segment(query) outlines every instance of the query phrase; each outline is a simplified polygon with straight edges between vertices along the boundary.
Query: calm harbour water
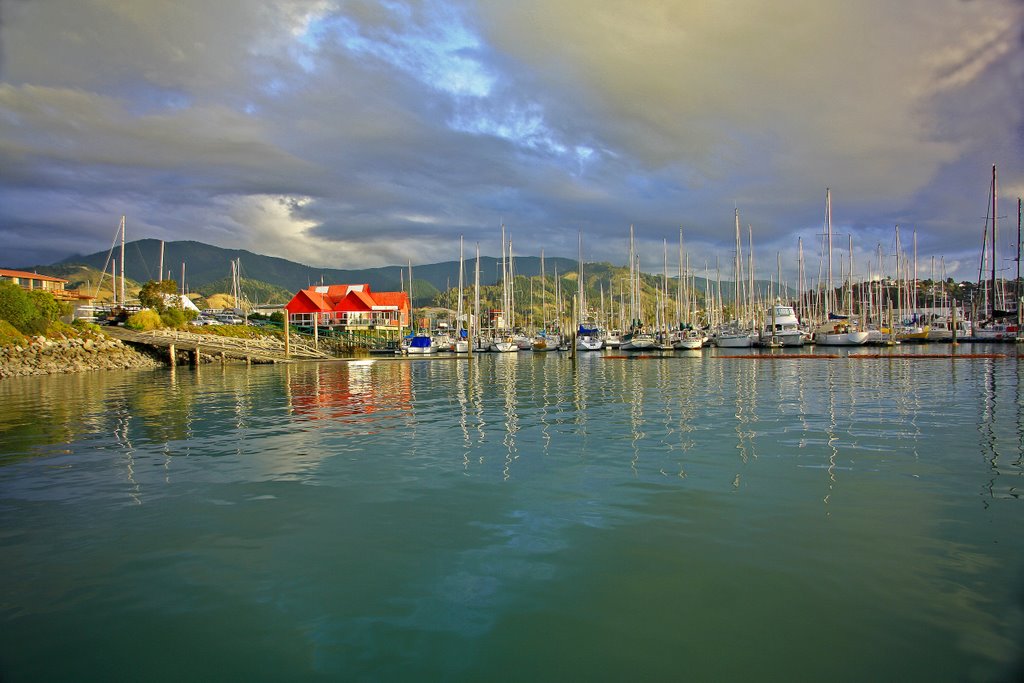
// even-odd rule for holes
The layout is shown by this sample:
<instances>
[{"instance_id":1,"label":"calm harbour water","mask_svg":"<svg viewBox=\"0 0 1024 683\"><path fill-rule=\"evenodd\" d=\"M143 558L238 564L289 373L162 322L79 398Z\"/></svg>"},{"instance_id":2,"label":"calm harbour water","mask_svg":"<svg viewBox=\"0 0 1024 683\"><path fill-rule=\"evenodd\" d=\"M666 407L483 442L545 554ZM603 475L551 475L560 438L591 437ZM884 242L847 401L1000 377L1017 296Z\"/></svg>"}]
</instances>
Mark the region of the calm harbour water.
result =
<instances>
[{"instance_id":1,"label":"calm harbour water","mask_svg":"<svg viewBox=\"0 0 1024 683\"><path fill-rule=\"evenodd\" d=\"M0 681L222 680L1011 680L1021 675L1024 631L1023 369L1015 347L960 347L1008 355L997 359L912 359L751 360L705 357L634 360L553 354L483 355L473 360L385 360L278 366L215 366L2 380L0 389Z\"/></svg>"}]
</instances>

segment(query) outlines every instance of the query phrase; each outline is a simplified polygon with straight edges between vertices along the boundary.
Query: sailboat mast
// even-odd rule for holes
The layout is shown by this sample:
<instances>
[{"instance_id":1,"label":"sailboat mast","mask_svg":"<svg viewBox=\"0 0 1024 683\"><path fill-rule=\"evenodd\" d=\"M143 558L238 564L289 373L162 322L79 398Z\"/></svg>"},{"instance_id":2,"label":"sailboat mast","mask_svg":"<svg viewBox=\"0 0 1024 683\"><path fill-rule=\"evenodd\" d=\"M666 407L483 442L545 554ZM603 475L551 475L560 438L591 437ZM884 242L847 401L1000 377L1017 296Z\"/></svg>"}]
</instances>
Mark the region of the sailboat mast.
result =
<instances>
[{"instance_id":1,"label":"sailboat mast","mask_svg":"<svg viewBox=\"0 0 1024 683\"><path fill-rule=\"evenodd\" d=\"M542 248L540 258L541 288L541 329L545 331L547 330L546 310L546 279L544 259L544 251Z\"/></svg>"},{"instance_id":2,"label":"sailboat mast","mask_svg":"<svg viewBox=\"0 0 1024 683\"><path fill-rule=\"evenodd\" d=\"M835 310L834 299L835 296L833 287L832 268L832 242L831 209L831 201L830 188L826 189L826 215L825 219L826 225L827 272L826 279L826 319L828 313Z\"/></svg>"},{"instance_id":3,"label":"sailboat mast","mask_svg":"<svg viewBox=\"0 0 1024 683\"><path fill-rule=\"evenodd\" d=\"M754 285L755 281L754 276L754 264L752 242L752 226L748 223L748 272L747 274L749 283L745 305L746 309L746 313L744 317L745 322L752 323L754 318L754 313L757 303L757 296Z\"/></svg>"},{"instance_id":4,"label":"sailboat mast","mask_svg":"<svg viewBox=\"0 0 1024 683\"><path fill-rule=\"evenodd\" d=\"M901 247L898 224L895 228L895 238L896 268L897 300L896 304L897 314L902 321L903 311L902 299L903 285L900 276Z\"/></svg>"},{"instance_id":5,"label":"sailboat mast","mask_svg":"<svg viewBox=\"0 0 1024 683\"><path fill-rule=\"evenodd\" d=\"M464 312L463 300L464 278L464 238L460 234L460 252L458 290L457 315L457 325L462 325ZM461 339L461 326L457 330L460 334Z\"/></svg>"},{"instance_id":6,"label":"sailboat mast","mask_svg":"<svg viewBox=\"0 0 1024 683\"><path fill-rule=\"evenodd\" d=\"M1018 196L1018 226L1016 258L1016 271L1015 288L1016 302L1018 313L1018 328L1021 318L1021 309L1020 272L1021 250L1021 230L1022 200Z\"/></svg>"},{"instance_id":7,"label":"sailboat mast","mask_svg":"<svg viewBox=\"0 0 1024 683\"><path fill-rule=\"evenodd\" d=\"M662 327L667 333L669 330L669 241L664 239L662 241Z\"/></svg>"},{"instance_id":8,"label":"sailboat mast","mask_svg":"<svg viewBox=\"0 0 1024 683\"><path fill-rule=\"evenodd\" d=\"M120 296L122 305L124 305L126 301L125 261L125 216L123 215L121 219L120 263L121 282L120 287Z\"/></svg>"},{"instance_id":9,"label":"sailboat mast","mask_svg":"<svg viewBox=\"0 0 1024 683\"><path fill-rule=\"evenodd\" d=\"M474 315L476 323L471 326L475 332L479 332L480 318L480 254L479 243L476 243L476 250L475 280L474 285ZM471 344L476 343L476 337L471 335Z\"/></svg>"},{"instance_id":10,"label":"sailboat mast","mask_svg":"<svg viewBox=\"0 0 1024 683\"><path fill-rule=\"evenodd\" d=\"M584 273L582 239L582 230L578 231L578 259L579 263L578 274L578 291L579 321L585 320L586 311L585 304Z\"/></svg>"},{"instance_id":11,"label":"sailboat mast","mask_svg":"<svg viewBox=\"0 0 1024 683\"><path fill-rule=\"evenodd\" d=\"M852 241L852 234L848 234L849 242L849 270L848 274L849 278L849 286L850 298L848 312L849 316L853 316L855 311L854 286L854 257Z\"/></svg>"},{"instance_id":12,"label":"sailboat mast","mask_svg":"<svg viewBox=\"0 0 1024 683\"><path fill-rule=\"evenodd\" d=\"M734 304L733 315L734 319L738 319L740 315L739 311L741 298L740 290L741 284L742 250L740 228L738 213L738 208L734 209L735 225L735 251L734 274Z\"/></svg>"},{"instance_id":13,"label":"sailboat mast","mask_svg":"<svg viewBox=\"0 0 1024 683\"><path fill-rule=\"evenodd\" d=\"M512 241L510 238L508 244L508 276L509 280L508 285L508 326L509 330L515 330L514 315L514 281L513 268Z\"/></svg>"},{"instance_id":14,"label":"sailboat mast","mask_svg":"<svg viewBox=\"0 0 1024 683\"><path fill-rule=\"evenodd\" d=\"M505 234L505 227L503 223L501 226L501 239L502 261L501 278L502 276L502 307L504 316L508 316L508 292L507 269L506 253Z\"/></svg>"},{"instance_id":15,"label":"sailboat mast","mask_svg":"<svg viewBox=\"0 0 1024 683\"><path fill-rule=\"evenodd\" d=\"M996 208L997 204L996 198L999 196L998 186L995 177L995 164L992 164L992 317L995 318L995 257L996 227L998 220L999 213Z\"/></svg>"},{"instance_id":16,"label":"sailboat mast","mask_svg":"<svg viewBox=\"0 0 1024 683\"><path fill-rule=\"evenodd\" d=\"M802 237L798 237L798 295L799 297L798 302L802 303L800 312L802 318L806 318L805 290L804 273L804 260L802 242Z\"/></svg>"},{"instance_id":17,"label":"sailboat mast","mask_svg":"<svg viewBox=\"0 0 1024 683\"><path fill-rule=\"evenodd\" d=\"M913 231L913 278L912 301L911 308L912 312L917 312L918 308L918 261L917 238L916 226Z\"/></svg>"},{"instance_id":18,"label":"sailboat mast","mask_svg":"<svg viewBox=\"0 0 1024 683\"><path fill-rule=\"evenodd\" d=\"M164 256L164 250L165 244L163 240L161 240L160 245L160 260L159 258L160 267L158 275L158 282L162 282L163 278Z\"/></svg>"},{"instance_id":19,"label":"sailboat mast","mask_svg":"<svg viewBox=\"0 0 1024 683\"><path fill-rule=\"evenodd\" d=\"M676 321L677 325L683 321L685 284L684 286L683 226L680 226L679 233L678 273L676 304Z\"/></svg>"}]
</instances>

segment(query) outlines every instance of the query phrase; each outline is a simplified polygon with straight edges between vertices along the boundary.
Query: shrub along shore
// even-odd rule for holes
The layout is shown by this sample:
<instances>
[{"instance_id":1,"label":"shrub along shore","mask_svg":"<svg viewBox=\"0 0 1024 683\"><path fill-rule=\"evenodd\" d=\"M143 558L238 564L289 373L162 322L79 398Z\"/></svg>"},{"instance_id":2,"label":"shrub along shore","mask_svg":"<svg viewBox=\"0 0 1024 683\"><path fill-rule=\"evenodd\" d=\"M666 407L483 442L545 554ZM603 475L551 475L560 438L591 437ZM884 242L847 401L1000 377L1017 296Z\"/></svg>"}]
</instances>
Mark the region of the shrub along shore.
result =
<instances>
[{"instance_id":1,"label":"shrub along shore","mask_svg":"<svg viewBox=\"0 0 1024 683\"><path fill-rule=\"evenodd\" d=\"M88 371L93 370L161 367L162 363L158 360L105 335L98 326L75 322L72 326L61 322L61 317L70 317L71 311L67 304L56 300L48 291L26 291L13 282L0 282L0 379L8 377Z\"/></svg>"},{"instance_id":2,"label":"shrub along shore","mask_svg":"<svg viewBox=\"0 0 1024 683\"><path fill-rule=\"evenodd\" d=\"M10 282L0 282L0 379L19 376L79 372L95 370L156 368L166 364L166 360L137 349L105 334L102 327L77 321L69 325L60 320L70 318L71 311L68 305L58 301L47 291L27 291ZM140 300L153 305L154 309L144 309L127 318L123 323L126 328L142 331L164 328L195 331L188 325L193 316L178 308L166 306L162 294L147 292L146 287L152 289L158 284L150 282L140 294ZM269 332L254 327L226 325L203 331L209 335L254 339L269 337L282 338L282 332Z\"/></svg>"}]
</instances>

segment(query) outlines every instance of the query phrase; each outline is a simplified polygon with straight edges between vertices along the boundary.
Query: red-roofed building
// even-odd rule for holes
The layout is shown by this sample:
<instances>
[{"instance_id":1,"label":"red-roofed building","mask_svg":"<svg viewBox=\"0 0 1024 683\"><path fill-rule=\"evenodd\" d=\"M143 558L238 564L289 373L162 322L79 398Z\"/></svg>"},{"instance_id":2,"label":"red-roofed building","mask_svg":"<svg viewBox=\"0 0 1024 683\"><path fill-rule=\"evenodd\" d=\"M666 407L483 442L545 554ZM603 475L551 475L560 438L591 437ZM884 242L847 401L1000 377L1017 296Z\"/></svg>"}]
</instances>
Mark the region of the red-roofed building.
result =
<instances>
[{"instance_id":1,"label":"red-roofed building","mask_svg":"<svg viewBox=\"0 0 1024 683\"><path fill-rule=\"evenodd\" d=\"M69 281L65 279L22 271L0 269L0 281L9 281L27 290L40 290L49 292L56 299L62 301L85 301L93 299L93 297L82 293L77 290L66 290L65 286Z\"/></svg>"},{"instance_id":2,"label":"red-roofed building","mask_svg":"<svg viewBox=\"0 0 1024 683\"><path fill-rule=\"evenodd\" d=\"M330 285L314 286L299 291L285 307L288 312L290 325L313 327L314 323L321 327L330 327L345 331L374 331L385 334L400 332L402 327L408 327L410 310L408 294L404 292L371 292L369 284L354 285Z\"/></svg>"}]
</instances>

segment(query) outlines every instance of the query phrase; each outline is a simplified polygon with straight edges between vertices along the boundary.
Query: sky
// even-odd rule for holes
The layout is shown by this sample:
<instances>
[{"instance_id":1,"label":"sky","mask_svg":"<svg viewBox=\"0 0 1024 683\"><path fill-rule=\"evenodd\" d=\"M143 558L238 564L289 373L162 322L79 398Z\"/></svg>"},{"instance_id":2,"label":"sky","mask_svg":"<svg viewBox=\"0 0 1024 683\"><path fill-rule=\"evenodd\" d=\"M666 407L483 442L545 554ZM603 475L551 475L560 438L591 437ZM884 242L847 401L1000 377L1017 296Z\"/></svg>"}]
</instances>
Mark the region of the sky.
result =
<instances>
[{"instance_id":1,"label":"sky","mask_svg":"<svg viewBox=\"0 0 1024 683\"><path fill-rule=\"evenodd\" d=\"M998 167L999 268L1013 276L1018 197L1024 194L1024 2L1020 0L732 0L476 0L215 0L0 0L0 267L29 266L108 249L124 214L127 238L192 239L334 269L456 260L462 235L467 249L498 257L503 223L518 255L576 257L582 236L584 260L626 265L631 224L644 271L676 270L680 227L691 268L732 271L737 209L745 244L751 234L758 275L767 278L781 261L784 281L794 281L800 240L809 279L820 270L827 187L831 193L834 260L846 262L851 236L857 274L895 270L896 228L908 256L916 233L919 274L976 279L994 164Z\"/></svg>"}]
</instances>

